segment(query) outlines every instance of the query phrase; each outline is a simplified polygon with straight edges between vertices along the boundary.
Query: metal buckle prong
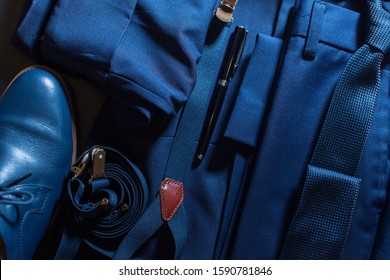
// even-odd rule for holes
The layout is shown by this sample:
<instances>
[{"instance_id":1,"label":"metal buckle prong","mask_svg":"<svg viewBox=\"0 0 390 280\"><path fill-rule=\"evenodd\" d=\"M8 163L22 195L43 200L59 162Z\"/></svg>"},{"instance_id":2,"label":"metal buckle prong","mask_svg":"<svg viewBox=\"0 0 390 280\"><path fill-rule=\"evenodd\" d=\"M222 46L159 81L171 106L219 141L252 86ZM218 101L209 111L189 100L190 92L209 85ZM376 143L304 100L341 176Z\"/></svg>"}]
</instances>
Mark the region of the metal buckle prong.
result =
<instances>
[{"instance_id":1,"label":"metal buckle prong","mask_svg":"<svg viewBox=\"0 0 390 280\"><path fill-rule=\"evenodd\" d=\"M74 179L80 176L86 171L88 164L89 157L89 153L85 154L81 161L81 162L78 166L76 165L72 166L71 170L74 174L73 179Z\"/></svg>"}]
</instances>

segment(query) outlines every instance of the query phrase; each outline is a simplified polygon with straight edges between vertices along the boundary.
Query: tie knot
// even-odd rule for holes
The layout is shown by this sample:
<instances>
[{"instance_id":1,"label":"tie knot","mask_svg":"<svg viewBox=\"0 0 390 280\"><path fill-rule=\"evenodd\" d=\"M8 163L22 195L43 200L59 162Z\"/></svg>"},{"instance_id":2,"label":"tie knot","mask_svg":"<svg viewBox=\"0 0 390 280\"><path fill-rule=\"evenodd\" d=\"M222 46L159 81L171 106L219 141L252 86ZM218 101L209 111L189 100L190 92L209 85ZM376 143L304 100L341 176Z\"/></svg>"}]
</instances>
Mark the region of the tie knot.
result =
<instances>
[{"instance_id":1,"label":"tie knot","mask_svg":"<svg viewBox=\"0 0 390 280\"><path fill-rule=\"evenodd\" d=\"M370 45L378 49L385 54L390 51L390 14L383 8L381 0L368 0L368 23L369 27L368 32L366 39L366 42Z\"/></svg>"}]
</instances>

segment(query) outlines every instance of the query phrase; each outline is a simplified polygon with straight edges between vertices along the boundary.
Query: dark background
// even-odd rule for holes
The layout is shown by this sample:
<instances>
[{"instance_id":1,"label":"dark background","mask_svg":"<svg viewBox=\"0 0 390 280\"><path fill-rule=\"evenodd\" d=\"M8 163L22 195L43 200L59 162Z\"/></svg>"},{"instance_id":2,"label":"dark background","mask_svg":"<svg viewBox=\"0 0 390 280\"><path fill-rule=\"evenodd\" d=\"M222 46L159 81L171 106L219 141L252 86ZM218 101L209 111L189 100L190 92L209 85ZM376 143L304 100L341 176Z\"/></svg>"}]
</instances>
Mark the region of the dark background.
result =
<instances>
[{"instance_id":1,"label":"dark background","mask_svg":"<svg viewBox=\"0 0 390 280\"><path fill-rule=\"evenodd\" d=\"M20 0L0 0L0 92L2 93L15 75L26 67L33 65L37 65L38 63L13 46L10 42L11 37L18 24L19 17L24 1ZM88 136L94 119L104 99L104 95L96 88L81 78L77 78L67 75L63 75L66 80L71 84L72 91L75 97L75 103L77 115L76 120L78 131L79 147L82 146Z\"/></svg>"}]
</instances>

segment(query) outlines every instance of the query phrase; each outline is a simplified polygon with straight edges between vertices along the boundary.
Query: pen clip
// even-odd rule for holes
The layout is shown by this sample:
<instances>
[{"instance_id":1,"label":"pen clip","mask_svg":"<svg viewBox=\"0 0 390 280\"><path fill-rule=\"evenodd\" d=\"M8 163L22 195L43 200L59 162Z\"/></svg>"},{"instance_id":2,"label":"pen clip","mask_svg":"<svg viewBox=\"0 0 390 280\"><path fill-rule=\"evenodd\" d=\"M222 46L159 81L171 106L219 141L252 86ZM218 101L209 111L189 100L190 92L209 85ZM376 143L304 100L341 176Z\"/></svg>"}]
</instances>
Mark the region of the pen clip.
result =
<instances>
[{"instance_id":1,"label":"pen clip","mask_svg":"<svg viewBox=\"0 0 390 280\"><path fill-rule=\"evenodd\" d=\"M231 66L229 76L228 80L230 81L232 79L236 72L242 56L247 37L248 31L242 26L237 26L235 32L232 44L234 45L231 47L237 51L234 54L232 68Z\"/></svg>"},{"instance_id":2,"label":"pen clip","mask_svg":"<svg viewBox=\"0 0 390 280\"><path fill-rule=\"evenodd\" d=\"M244 39L240 40L241 43L235 59L234 68L234 72L233 76L235 74L236 70L237 69L241 59L243 52L247 37L248 32L245 28L241 27L245 30L244 31L242 34L243 38Z\"/></svg>"}]
</instances>

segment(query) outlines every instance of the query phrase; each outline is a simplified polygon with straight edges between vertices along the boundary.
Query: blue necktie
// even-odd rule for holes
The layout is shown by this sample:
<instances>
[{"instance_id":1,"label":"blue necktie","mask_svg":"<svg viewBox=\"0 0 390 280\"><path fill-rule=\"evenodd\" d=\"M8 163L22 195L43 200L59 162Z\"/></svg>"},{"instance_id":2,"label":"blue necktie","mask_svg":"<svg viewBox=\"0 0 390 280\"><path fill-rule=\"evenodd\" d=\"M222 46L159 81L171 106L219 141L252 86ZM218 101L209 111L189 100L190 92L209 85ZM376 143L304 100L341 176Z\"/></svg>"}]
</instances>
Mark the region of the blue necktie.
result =
<instances>
[{"instance_id":1,"label":"blue necktie","mask_svg":"<svg viewBox=\"0 0 390 280\"><path fill-rule=\"evenodd\" d=\"M364 148L371 124L380 87L380 75L381 65L385 55L390 49L390 15L382 6L382 0L366 0L367 22L368 27L364 44L353 54L341 75L336 87L312 157L307 169L306 179L299 204L290 226L280 255L280 259L339 259L348 235L360 186L360 179L355 176Z\"/></svg>"}]
</instances>

